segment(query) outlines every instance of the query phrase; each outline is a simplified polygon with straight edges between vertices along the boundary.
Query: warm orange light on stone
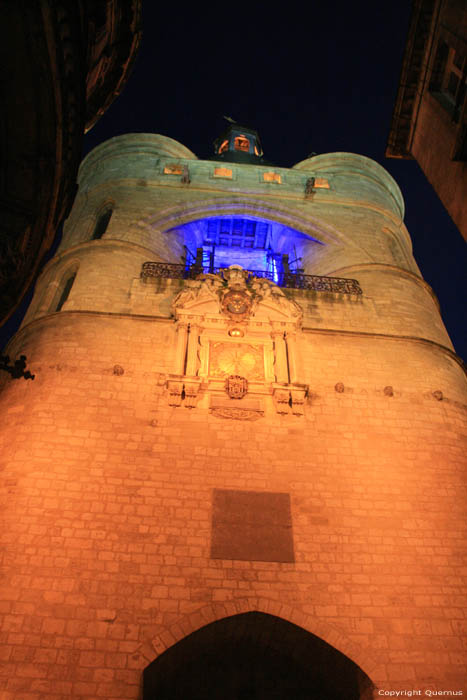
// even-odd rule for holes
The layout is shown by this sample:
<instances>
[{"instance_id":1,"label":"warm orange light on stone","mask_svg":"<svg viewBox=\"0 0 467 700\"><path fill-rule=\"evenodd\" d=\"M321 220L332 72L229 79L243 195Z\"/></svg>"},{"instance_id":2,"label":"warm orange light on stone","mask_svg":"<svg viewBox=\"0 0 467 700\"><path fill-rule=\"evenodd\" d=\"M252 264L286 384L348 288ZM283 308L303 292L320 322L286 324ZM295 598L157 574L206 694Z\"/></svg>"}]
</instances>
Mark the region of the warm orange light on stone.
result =
<instances>
[{"instance_id":1,"label":"warm orange light on stone","mask_svg":"<svg viewBox=\"0 0 467 700\"><path fill-rule=\"evenodd\" d=\"M179 164L170 164L172 165L168 165L164 166L164 171L163 169L164 174L180 174L180 176L183 172L183 166Z\"/></svg>"},{"instance_id":2,"label":"warm orange light on stone","mask_svg":"<svg viewBox=\"0 0 467 700\"><path fill-rule=\"evenodd\" d=\"M263 173L263 181L266 182L274 182L280 184L282 183L281 175L277 173L271 172L265 172L267 173Z\"/></svg>"},{"instance_id":3,"label":"warm orange light on stone","mask_svg":"<svg viewBox=\"0 0 467 700\"><path fill-rule=\"evenodd\" d=\"M354 154L326 154L306 160L289 170L283 188L270 188L262 182L265 167L241 164L233 181L212 179L216 162L199 161L184 146L162 136L137 134L116 137L91 152L81 166L78 193L56 256L46 264L22 327L6 349L12 359L24 353L35 381L0 379L3 510L0 540L5 554L0 585L1 698L69 697L138 699L143 669L168 648L210 622L253 611L277 616L314 634L356 663L380 690L465 690L463 560L465 529L465 376L444 328L434 296L416 267L403 217L403 200L395 182L378 163ZM185 245L196 255L196 244L184 240L178 226L209 216L244 216L271 221L274 245L286 245L287 227L305 230L297 251L306 274L344 276L359 280L363 295L280 288L237 267L221 275L193 274L191 279L140 276L145 260L179 264ZM160 158L189 160L190 186L152 166ZM115 202L115 212L103 239L91 240L95 218L105 201ZM332 182L332 194L317 191L311 200L304 198L304 182L316 173ZM290 516L276 518L254 493L267 504L279 493L290 503ZM77 273L62 310L55 311L61 281ZM250 541L246 553L229 532L239 520ZM239 494L226 513L214 490ZM141 171L153 174L146 187L137 186ZM271 542L270 521L281 535ZM212 559L212 524L218 532Z\"/></svg>"},{"instance_id":4,"label":"warm orange light on stone","mask_svg":"<svg viewBox=\"0 0 467 700\"><path fill-rule=\"evenodd\" d=\"M234 146L235 150L239 151L248 152L249 150L249 143L250 145L249 139L245 137L247 136L241 135L234 138Z\"/></svg>"},{"instance_id":5,"label":"warm orange light on stone","mask_svg":"<svg viewBox=\"0 0 467 700\"><path fill-rule=\"evenodd\" d=\"M228 178L231 179L232 177L232 169L230 168L221 167L218 167L214 168L214 177L224 178Z\"/></svg>"}]
</instances>

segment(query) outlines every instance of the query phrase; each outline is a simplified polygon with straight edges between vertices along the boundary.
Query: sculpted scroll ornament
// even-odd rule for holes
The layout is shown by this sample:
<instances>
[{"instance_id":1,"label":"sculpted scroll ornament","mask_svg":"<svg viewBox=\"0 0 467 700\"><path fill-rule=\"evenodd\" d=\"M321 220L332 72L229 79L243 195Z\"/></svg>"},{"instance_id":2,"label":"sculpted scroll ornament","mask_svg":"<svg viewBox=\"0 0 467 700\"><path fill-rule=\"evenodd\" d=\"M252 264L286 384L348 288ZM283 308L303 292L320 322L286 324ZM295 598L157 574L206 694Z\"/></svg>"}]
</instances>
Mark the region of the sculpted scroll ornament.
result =
<instances>
[{"instance_id":1,"label":"sculpted scroll ornament","mask_svg":"<svg viewBox=\"0 0 467 700\"><path fill-rule=\"evenodd\" d=\"M220 408L216 407L211 409L211 414L217 417L221 418L239 420L256 420L264 416L264 411L258 411L233 407L231 408Z\"/></svg>"}]
</instances>

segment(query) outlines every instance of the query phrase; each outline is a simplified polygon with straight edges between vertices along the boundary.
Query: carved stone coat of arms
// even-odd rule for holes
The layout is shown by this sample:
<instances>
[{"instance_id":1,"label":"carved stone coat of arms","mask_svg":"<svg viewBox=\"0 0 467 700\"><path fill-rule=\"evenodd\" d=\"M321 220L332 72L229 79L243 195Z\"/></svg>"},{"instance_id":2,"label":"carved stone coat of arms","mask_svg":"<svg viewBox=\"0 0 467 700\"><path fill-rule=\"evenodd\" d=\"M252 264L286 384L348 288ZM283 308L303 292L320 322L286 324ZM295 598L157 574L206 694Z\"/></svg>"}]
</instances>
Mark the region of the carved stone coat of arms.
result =
<instances>
[{"instance_id":1,"label":"carved stone coat of arms","mask_svg":"<svg viewBox=\"0 0 467 700\"><path fill-rule=\"evenodd\" d=\"M225 379L225 383L226 391L230 398L235 399L242 399L246 394L248 390L248 380L240 375L231 375Z\"/></svg>"}]
</instances>

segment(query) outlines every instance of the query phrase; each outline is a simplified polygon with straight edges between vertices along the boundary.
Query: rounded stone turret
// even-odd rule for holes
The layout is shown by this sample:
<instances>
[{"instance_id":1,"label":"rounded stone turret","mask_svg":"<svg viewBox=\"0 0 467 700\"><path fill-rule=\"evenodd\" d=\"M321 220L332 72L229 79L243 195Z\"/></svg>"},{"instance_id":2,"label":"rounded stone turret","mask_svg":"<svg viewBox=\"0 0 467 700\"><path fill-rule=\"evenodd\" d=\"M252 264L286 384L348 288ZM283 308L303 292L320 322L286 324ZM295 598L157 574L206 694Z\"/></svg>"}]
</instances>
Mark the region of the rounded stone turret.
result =
<instances>
[{"instance_id":1,"label":"rounded stone turret","mask_svg":"<svg viewBox=\"0 0 467 700\"><path fill-rule=\"evenodd\" d=\"M151 134L131 134L112 138L89 153L80 166L77 197L57 253L43 271L25 322L58 310L113 311L117 313L151 313L155 310L142 304L138 288L142 265L147 261L181 264L194 260L200 249L207 260L215 244L214 267L237 262L250 269L269 265L280 266L285 255L292 269L308 275L357 279L365 294L350 316L330 307L324 318L311 312L309 323L339 328L422 337L452 348L440 316L436 298L422 278L413 257L410 238L403 223L404 205L400 189L385 169L371 159L351 153L333 153L310 157L289 169L263 165L198 160L188 148L170 138Z\"/></svg>"},{"instance_id":2,"label":"rounded stone turret","mask_svg":"<svg viewBox=\"0 0 467 700\"><path fill-rule=\"evenodd\" d=\"M460 635L465 445L462 440L467 392L465 376L446 333L434 295L419 273L403 221L403 202L398 187L382 167L365 157L344 153L317 155L290 169L255 163L198 160L188 149L168 138L145 133L113 138L89 154L80 169L78 193L56 256L45 266L23 325L6 349L13 361L24 354L35 380L3 380L0 405L7 419L0 423L5 498L0 537L6 546L0 600L5 615L0 696L34 688L33 695L134 700L144 694L169 696L181 673L185 689L194 687L186 673L210 659L212 687L237 688L226 680L224 658L234 674L252 658L264 658L264 677L274 692L269 670L277 657L288 692L299 677L324 697L364 700L401 689L462 688ZM254 663L251 677L264 690Z\"/></svg>"}]
</instances>

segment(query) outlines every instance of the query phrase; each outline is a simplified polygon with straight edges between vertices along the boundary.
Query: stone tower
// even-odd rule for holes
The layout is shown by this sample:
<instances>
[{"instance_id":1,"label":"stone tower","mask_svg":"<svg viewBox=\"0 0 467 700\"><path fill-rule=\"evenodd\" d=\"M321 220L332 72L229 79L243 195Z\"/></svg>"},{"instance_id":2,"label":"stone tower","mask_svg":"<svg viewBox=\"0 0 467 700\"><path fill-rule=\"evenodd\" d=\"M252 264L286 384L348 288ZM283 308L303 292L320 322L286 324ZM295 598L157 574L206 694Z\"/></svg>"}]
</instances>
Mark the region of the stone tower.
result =
<instances>
[{"instance_id":1,"label":"stone tower","mask_svg":"<svg viewBox=\"0 0 467 700\"><path fill-rule=\"evenodd\" d=\"M296 698L326 700L367 700L400 691L465 691L465 626L461 555L465 527L464 444L466 381L441 319L436 298L417 268L403 221L404 207L399 187L381 166L366 157L343 152L314 156L287 169L265 162L256 132L234 125L216 143L216 157L206 162L169 137L133 133L108 140L88 155L80 168L79 191L58 252L43 271L23 325L8 347L10 357L26 354L35 381L4 381L0 400L7 418L1 425L4 520L1 535L4 552L0 597L2 614L0 695L2 699L115 698Z\"/></svg>"}]
</instances>

